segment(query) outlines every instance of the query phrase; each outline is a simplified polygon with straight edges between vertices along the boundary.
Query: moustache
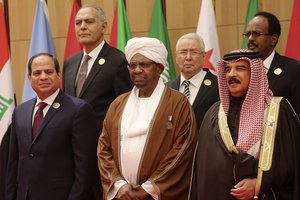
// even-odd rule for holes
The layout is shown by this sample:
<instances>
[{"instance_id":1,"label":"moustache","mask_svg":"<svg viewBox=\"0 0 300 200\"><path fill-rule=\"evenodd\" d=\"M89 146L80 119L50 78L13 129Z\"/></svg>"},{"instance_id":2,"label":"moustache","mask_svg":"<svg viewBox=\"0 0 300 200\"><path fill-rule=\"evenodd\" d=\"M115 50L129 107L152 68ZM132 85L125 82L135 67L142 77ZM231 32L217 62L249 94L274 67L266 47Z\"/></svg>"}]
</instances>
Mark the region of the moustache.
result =
<instances>
[{"instance_id":1,"label":"moustache","mask_svg":"<svg viewBox=\"0 0 300 200\"><path fill-rule=\"evenodd\" d=\"M241 83L237 78L233 77L229 79L228 82L230 84L236 83L240 84Z\"/></svg>"},{"instance_id":2,"label":"moustache","mask_svg":"<svg viewBox=\"0 0 300 200\"><path fill-rule=\"evenodd\" d=\"M252 46L258 47L257 43L256 45L254 41L249 41L248 43L248 47L249 49L249 45L254 45Z\"/></svg>"}]
</instances>

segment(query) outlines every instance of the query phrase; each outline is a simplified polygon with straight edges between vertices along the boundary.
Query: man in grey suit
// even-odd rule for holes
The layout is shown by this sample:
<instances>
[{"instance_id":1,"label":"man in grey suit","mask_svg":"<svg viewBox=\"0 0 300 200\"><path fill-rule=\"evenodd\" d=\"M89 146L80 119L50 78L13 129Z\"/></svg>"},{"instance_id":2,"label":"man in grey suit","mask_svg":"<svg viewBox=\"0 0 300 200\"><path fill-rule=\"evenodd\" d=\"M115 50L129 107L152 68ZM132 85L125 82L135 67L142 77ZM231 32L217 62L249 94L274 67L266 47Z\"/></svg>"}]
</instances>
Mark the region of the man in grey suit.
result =
<instances>
[{"instance_id":1,"label":"man in grey suit","mask_svg":"<svg viewBox=\"0 0 300 200\"><path fill-rule=\"evenodd\" d=\"M102 124L109 106L112 101L118 96L132 89L133 85L130 79L125 56L122 52L108 45L104 39L104 34L107 24L104 11L101 8L91 4L90 6L82 7L78 12L75 19L75 29L78 42L83 46L83 51L73 55L64 61L63 72L63 90L70 95L79 97L91 104L96 114L99 134L101 133L102 128ZM81 91L78 91L78 82L82 64L85 56L89 56L88 65L86 75Z\"/></svg>"},{"instance_id":2,"label":"man in grey suit","mask_svg":"<svg viewBox=\"0 0 300 200\"><path fill-rule=\"evenodd\" d=\"M22 104L15 109L12 119L9 150L6 185L6 200L64 200L68 199L77 200L91 200L93 197L92 187L95 181L95 175L97 168L97 161L95 156L97 145L97 127L95 117L92 109L89 104L82 100L68 95L59 89L60 82L59 75L59 65L57 59L46 53L42 53L34 56L29 60L28 67L28 77L33 89L38 96Z\"/></svg>"},{"instance_id":3,"label":"man in grey suit","mask_svg":"<svg viewBox=\"0 0 300 200\"><path fill-rule=\"evenodd\" d=\"M283 96L290 102L299 118L300 115L300 62L298 61L281 55L274 50L278 42L281 32L281 26L279 21L276 16L270 13L266 12L258 12L252 20L248 24L247 31L242 34L247 40L248 45L248 49L255 51L259 51L262 56L267 73L270 88L275 96Z\"/></svg>"},{"instance_id":4,"label":"man in grey suit","mask_svg":"<svg viewBox=\"0 0 300 200\"><path fill-rule=\"evenodd\" d=\"M197 127L199 131L204 116L206 112L215 102L219 100L217 78L207 69L202 69L205 59L205 48L203 40L198 34L194 33L189 33L180 37L177 42L176 47L176 62L180 69L181 73L177 78L166 83L166 85L183 93L187 95L192 106L193 107L197 123ZM187 86L187 81L189 82Z\"/></svg>"},{"instance_id":5,"label":"man in grey suit","mask_svg":"<svg viewBox=\"0 0 300 200\"><path fill-rule=\"evenodd\" d=\"M104 35L107 25L105 14L102 8L95 5L90 5L81 8L78 12L75 19L75 29L78 42L83 46L83 51L73 55L64 61L63 72L63 90L70 95L83 99L91 105L96 115L99 136L102 130L102 124L108 109L112 101L118 96L131 90L133 86L129 74L127 66L127 61L124 54L119 50L108 45L104 39ZM94 188L95 194L95 200L101 199L102 191L100 180L100 176L99 174ZM88 57L87 65L84 64L85 60L84 57ZM83 83L80 81L83 73L84 74ZM86 66L86 71L82 70L83 66Z\"/></svg>"}]
</instances>

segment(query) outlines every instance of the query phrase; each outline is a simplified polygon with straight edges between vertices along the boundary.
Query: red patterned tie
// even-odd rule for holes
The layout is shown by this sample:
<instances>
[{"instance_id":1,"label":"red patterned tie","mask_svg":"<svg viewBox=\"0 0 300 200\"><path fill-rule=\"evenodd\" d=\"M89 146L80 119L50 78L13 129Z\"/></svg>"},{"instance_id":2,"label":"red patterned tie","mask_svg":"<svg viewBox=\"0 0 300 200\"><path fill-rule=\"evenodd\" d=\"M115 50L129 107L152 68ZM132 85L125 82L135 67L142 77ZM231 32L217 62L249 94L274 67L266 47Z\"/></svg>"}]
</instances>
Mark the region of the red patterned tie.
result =
<instances>
[{"instance_id":1,"label":"red patterned tie","mask_svg":"<svg viewBox=\"0 0 300 200\"><path fill-rule=\"evenodd\" d=\"M85 55L83 59L83 61L80 67L77 80L76 91L76 96L78 97L82 89L82 88L87 76L88 66L88 61L91 57L89 55Z\"/></svg>"},{"instance_id":2,"label":"red patterned tie","mask_svg":"<svg viewBox=\"0 0 300 200\"><path fill-rule=\"evenodd\" d=\"M44 102L40 102L38 105L38 109L35 114L34 119L33 125L32 127L33 139L35 138L38 132L40 126L42 122L44 117L43 116L43 110L48 104Z\"/></svg>"}]
</instances>

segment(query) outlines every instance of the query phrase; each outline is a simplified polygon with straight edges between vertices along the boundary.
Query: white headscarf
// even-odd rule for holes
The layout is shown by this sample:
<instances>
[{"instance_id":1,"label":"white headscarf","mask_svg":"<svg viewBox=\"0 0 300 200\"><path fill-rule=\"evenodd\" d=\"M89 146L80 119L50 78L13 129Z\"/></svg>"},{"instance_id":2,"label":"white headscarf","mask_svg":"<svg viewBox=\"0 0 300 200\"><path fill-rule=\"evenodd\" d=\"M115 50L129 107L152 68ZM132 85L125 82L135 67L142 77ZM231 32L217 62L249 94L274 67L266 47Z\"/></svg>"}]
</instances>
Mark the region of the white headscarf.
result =
<instances>
[{"instance_id":1,"label":"white headscarf","mask_svg":"<svg viewBox=\"0 0 300 200\"><path fill-rule=\"evenodd\" d=\"M138 53L157 63L161 63L164 67L168 66L167 61L167 57L168 53L167 50L164 45L161 41L155 38L143 37L136 37L129 40L128 41L125 47L125 55L128 62L130 62L133 56Z\"/></svg>"}]
</instances>

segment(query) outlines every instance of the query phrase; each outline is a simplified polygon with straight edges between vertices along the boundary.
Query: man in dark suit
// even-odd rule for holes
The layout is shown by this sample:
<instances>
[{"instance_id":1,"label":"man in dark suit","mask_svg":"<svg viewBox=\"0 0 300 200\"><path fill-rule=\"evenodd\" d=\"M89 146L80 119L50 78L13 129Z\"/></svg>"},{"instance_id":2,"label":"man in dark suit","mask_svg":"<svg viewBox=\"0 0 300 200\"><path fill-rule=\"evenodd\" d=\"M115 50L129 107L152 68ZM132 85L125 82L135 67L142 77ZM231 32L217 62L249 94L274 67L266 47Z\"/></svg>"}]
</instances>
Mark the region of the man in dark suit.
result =
<instances>
[{"instance_id":1,"label":"man in dark suit","mask_svg":"<svg viewBox=\"0 0 300 200\"><path fill-rule=\"evenodd\" d=\"M77 13L75 21L75 29L78 42L83 46L83 50L65 60L63 68L63 90L67 93L85 100L91 104L96 114L99 134L101 133L103 121L110 104L115 98L121 94L131 90L133 85L130 79L125 56L122 52L108 45L104 39L104 34L107 24L104 11L99 7L91 5L91 6L82 7ZM82 87L81 91L78 91L78 78L81 71L80 66L87 54L90 58L88 61L88 69L86 75L86 79Z\"/></svg>"},{"instance_id":2,"label":"man in dark suit","mask_svg":"<svg viewBox=\"0 0 300 200\"><path fill-rule=\"evenodd\" d=\"M12 125L10 139L7 177L6 200L64 200L68 199L77 200L86 200L92 198L92 187L95 181L95 175L97 167L96 153L97 143L97 127L95 117L91 106L84 101L66 94L59 89L60 82L59 77L59 65L57 60L49 54L42 53L34 56L29 60L28 67L28 77L33 89L37 94L37 97L22 104L15 109L12 119ZM40 107L44 104L43 108Z\"/></svg>"},{"instance_id":3,"label":"man in dark suit","mask_svg":"<svg viewBox=\"0 0 300 200\"><path fill-rule=\"evenodd\" d=\"M202 69L205 59L205 48L203 40L198 34L194 33L189 33L184 35L177 41L176 48L176 62L180 69L181 73L176 79L170 81L165 84L172 88L178 90L183 93L187 95L195 113L197 124L198 131L199 130L204 116L206 112L212 105L214 103L219 100L218 87L217 78L207 69ZM188 80L189 83L186 87L185 85Z\"/></svg>"},{"instance_id":4,"label":"man in dark suit","mask_svg":"<svg viewBox=\"0 0 300 200\"><path fill-rule=\"evenodd\" d=\"M279 21L276 16L270 13L266 12L258 12L252 20L248 23L247 30L243 35L247 40L248 44L248 49L255 51L259 51L261 53L264 64L267 71L267 75L270 87L275 96L283 96L291 103L299 118L300 114L300 62L296 60L283 56L279 54L274 50L279 39L281 32L281 26Z\"/></svg>"}]
</instances>

